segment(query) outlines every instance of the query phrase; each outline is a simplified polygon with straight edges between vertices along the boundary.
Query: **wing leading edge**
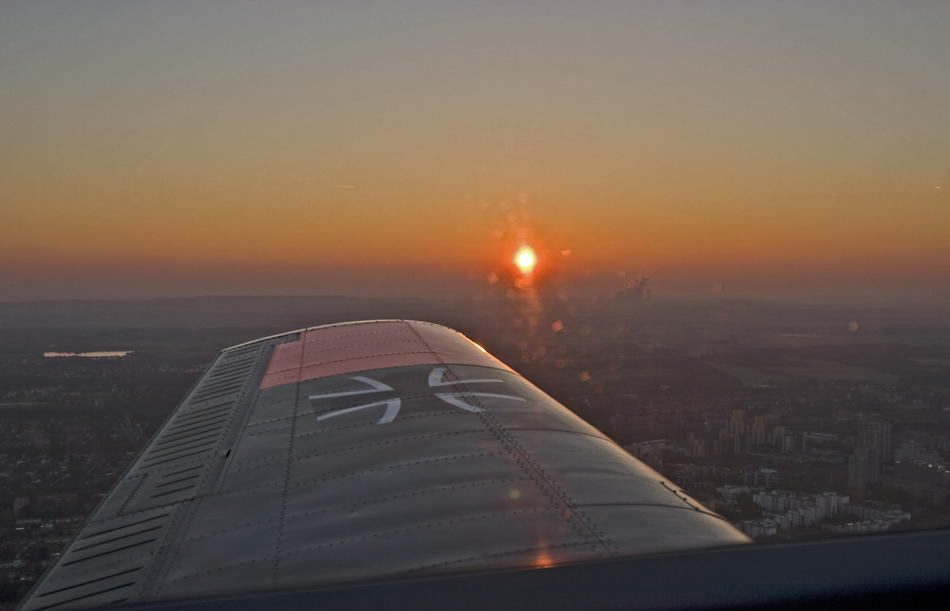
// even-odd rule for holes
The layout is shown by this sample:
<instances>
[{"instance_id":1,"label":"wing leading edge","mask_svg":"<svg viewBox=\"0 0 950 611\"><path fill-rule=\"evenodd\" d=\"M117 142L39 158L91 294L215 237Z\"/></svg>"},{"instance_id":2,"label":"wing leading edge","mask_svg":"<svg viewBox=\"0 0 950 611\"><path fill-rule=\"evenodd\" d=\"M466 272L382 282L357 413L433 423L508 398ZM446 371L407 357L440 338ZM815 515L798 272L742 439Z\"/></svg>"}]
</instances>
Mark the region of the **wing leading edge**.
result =
<instances>
[{"instance_id":1,"label":"wing leading edge","mask_svg":"<svg viewBox=\"0 0 950 611\"><path fill-rule=\"evenodd\" d=\"M251 342L223 351L133 464L60 559L20 607L25 611L247 594L271 590L324 587L446 574L522 569L747 542L746 537L462 335L445 327L413 321L369 321L313 328Z\"/></svg>"}]
</instances>

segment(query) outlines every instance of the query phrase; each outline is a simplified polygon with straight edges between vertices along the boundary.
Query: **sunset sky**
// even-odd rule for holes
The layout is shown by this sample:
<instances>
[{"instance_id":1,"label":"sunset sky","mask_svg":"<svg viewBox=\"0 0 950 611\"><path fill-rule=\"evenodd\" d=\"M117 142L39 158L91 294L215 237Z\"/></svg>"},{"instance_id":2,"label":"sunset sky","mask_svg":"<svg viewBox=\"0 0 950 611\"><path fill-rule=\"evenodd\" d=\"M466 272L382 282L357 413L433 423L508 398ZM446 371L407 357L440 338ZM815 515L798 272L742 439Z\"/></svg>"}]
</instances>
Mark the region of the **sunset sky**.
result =
<instances>
[{"instance_id":1,"label":"sunset sky","mask_svg":"<svg viewBox=\"0 0 950 611\"><path fill-rule=\"evenodd\" d=\"M524 240L542 256L557 257L567 278L604 278L605 288L645 273L654 279L655 294L786 294L891 286L926 291L950 290L950 2L930 1L446 2L403 0L336 2L149 1L51 2L0 2L0 300L252 294L464 295L487 283L486 275Z\"/></svg>"}]
</instances>

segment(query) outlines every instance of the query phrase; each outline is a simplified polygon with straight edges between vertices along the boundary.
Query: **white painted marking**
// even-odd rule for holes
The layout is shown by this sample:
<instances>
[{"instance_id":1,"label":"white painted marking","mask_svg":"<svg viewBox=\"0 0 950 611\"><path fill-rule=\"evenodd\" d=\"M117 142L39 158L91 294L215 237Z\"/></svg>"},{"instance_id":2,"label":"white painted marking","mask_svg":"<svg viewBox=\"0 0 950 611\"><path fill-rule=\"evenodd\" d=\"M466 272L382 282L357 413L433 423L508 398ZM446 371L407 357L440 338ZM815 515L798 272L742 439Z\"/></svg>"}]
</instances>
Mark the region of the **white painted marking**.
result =
<instances>
[{"instance_id":1,"label":"white painted marking","mask_svg":"<svg viewBox=\"0 0 950 611\"><path fill-rule=\"evenodd\" d=\"M377 424L384 424L391 423L398 416L401 406L401 398L395 398L387 400L370 403L326 413L317 417L318 421L370 408L381 406L386 406L385 412ZM515 400L525 402L523 398L515 396L489 393L454 392L452 393L436 393L435 396L449 404L469 412L476 413L484 411L480 408L462 400L466 398L483 397ZM349 379L363 383L372 388L367 389L326 394L310 395L308 399L315 400L376 393L395 390L393 388L381 382L362 376L355 376ZM457 383L503 383L502 379L483 379L461 380L454 382L443 382L442 378L447 368L434 368L429 376L428 381L430 387L450 386Z\"/></svg>"},{"instance_id":2,"label":"white painted marking","mask_svg":"<svg viewBox=\"0 0 950 611\"><path fill-rule=\"evenodd\" d=\"M377 424L383 424L392 422L399 413L401 405L401 401L398 397L390 400L377 402L344 409L318 416L317 420L320 421L330 418L349 413L373 407L385 405L386 409L384 414Z\"/></svg>"},{"instance_id":3,"label":"white painted marking","mask_svg":"<svg viewBox=\"0 0 950 611\"><path fill-rule=\"evenodd\" d=\"M394 390L393 388L385 384L363 376L355 376L350 379L370 385L372 389L326 394L311 395L307 398L313 400L367 394Z\"/></svg>"},{"instance_id":4,"label":"white painted marking","mask_svg":"<svg viewBox=\"0 0 950 611\"><path fill-rule=\"evenodd\" d=\"M385 405L386 409L384 414L377 424L391 423L399 413L401 402L399 398L387 400L343 409L321 415L316 419L319 421L372 407ZM316 395L310 395L309 399L314 400L368 394L395 390L393 388L381 382L362 376L353 376L352 380L364 383L372 387L371 389Z\"/></svg>"},{"instance_id":5,"label":"white painted marking","mask_svg":"<svg viewBox=\"0 0 950 611\"><path fill-rule=\"evenodd\" d=\"M499 379L474 379L443 382L442 379L447 368L434 368L430 373L428 379L429 387L450 386L457 383L503 383L503 380Z\"/></svg>"},{"instance_id":6,"label":"white painted marking","mask_svg":"<svg viewBox=\"0 0 950 611\"><path fill-rule=\"evenodd\" d=\"M396 418L400 410L400 406L401 402L399 398L387 402L387 408L382 418L378 422L377 424L391 423Z\"/></svg>"},{"instance_id":7,"label":"white painted marking","mask_svg":"<svg viewBox=\"0 0 950 611\"><path fill-rule=\"evenodd\" d=\"M454 394L437 394L436 396L448 403L464 410L474 413L482 412L483 411L480 407L473 406L461 400Z\"/></svg>"},{"instance_id":8,"label":"white painted marking","mask_svg":"<svg viewBox=\"0 0 950 611\"><path fill-rule=\"evenodd\" d=\"M480 408L467 403L460 399L470 397L482 397L508 399L525 402L524 398L513 396L488 393L469 393L461 392L459 393L436 393L437 397L450 404L470 412L476 413L484 411Z\"/></svg>"}]
</instances>

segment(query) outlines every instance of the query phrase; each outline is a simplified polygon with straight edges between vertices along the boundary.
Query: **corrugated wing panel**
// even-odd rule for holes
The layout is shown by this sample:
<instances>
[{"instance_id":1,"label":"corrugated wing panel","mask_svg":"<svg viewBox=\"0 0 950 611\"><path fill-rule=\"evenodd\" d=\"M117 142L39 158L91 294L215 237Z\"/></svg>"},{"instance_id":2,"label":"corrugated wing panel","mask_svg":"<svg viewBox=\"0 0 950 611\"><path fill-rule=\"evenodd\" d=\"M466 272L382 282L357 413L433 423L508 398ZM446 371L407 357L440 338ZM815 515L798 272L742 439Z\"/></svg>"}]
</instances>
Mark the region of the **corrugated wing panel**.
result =
<instances>
[{"instance_id":1,"label":"corrugated wing panel","mask_svg":"<svg viewBox=\"0 0 950 611\"><path fill-rule=\"evenodd\" d=\"M222 352L101 505L60 559L21 607L29 611L106 605L134 599L141 595L142 589L162 552L174 539L175 528L190 503L207 490L209 480L220 466L222 451L243 421L241 417L256 390L255 385L272 348L279 340L273 340Z\"/></svg>"}]
</instances>

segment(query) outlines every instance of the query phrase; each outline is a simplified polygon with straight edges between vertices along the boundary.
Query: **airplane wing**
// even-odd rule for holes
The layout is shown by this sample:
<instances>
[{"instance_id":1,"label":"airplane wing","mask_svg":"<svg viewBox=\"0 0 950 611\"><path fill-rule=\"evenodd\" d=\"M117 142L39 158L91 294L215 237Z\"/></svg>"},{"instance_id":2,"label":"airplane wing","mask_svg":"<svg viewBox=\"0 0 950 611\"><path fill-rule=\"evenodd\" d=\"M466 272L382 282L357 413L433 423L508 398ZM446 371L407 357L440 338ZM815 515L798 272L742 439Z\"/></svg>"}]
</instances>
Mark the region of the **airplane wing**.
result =
<instances>
[{"instance_id":1,"label":"airplane wing","mask_svg":"<svg viewBox=\"0 0 950 611\"><path fill-rule=\"evenodd\" d=\"M748 542L748 538L458 332L416 321L387 320L329 325L266 338L224 350L156 434L60 558L20 607L24 611L182 600L373 583L427 577L535 568Z\"/></svg>"}]
</instances>

